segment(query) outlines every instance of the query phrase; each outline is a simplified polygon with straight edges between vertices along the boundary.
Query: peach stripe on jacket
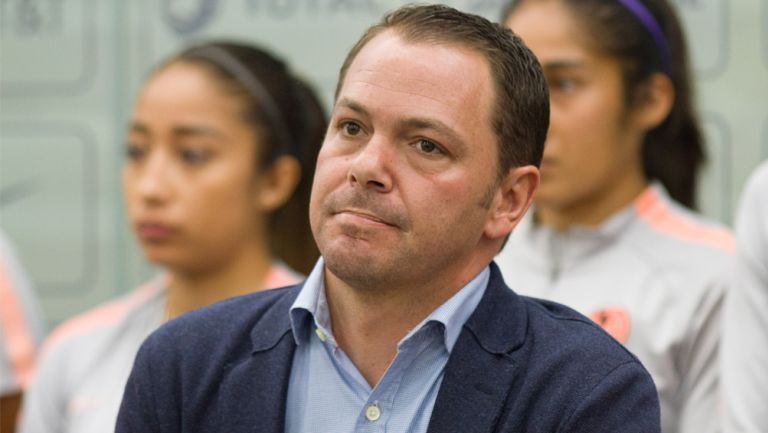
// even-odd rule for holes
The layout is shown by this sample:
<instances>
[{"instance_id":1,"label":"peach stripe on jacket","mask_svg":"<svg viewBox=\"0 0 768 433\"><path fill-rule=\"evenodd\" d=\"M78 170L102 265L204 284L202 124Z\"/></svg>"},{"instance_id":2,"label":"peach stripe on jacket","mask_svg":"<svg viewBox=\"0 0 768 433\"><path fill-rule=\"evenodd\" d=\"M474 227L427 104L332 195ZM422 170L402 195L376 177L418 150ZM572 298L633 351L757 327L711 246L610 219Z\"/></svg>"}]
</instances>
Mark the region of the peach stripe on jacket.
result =
<instances>
[{"instance_id":1,"label":"peach stripe on jacket","mask_svg":"<svg viewBox=\"0 0 768 433\"><path fill-rule=\"evenodd\" d=\"M639 217L657 230L684 241L705 245L720 249L732 254L735 249L734 238L728 230L720 228L701 225L678 214L660 197L654 188L648 188L636 200L634 206Z\"/></svg>"},{"instance_id":2,"label":"peach stripe on jacket","mask_svg":"<svg viewBox=\"0 0 768 433\"><path fill-rule=\"evenodd\" d=\"M137 306L140 305L166 287L168 277L159 277L143 285L127 296L98 307L75 317L69 320L54 330L44 343L43 351L49 350L58 343L98 328L115 324L119 322Z\"/></svg>"},{"instance_id":3,"label":"peach stripe on jacket","mask_svg":"<svg viewBox=\"0 0 768 433\"><path fill-rule=\"evenodd\" d=\"M34 364L35 351L35 344L32 331L28 328L20 300L14 291L9 273L4 264L0 261L0 325L5 338L6 347L13 376L10 381L22 389L26 387L31 377Z\"/></svg>"},{"instance_id":4,"label":"peach stripe on jacket","mask_svg":"<svg viewBox=\"0 0 768 433\"><path fill-rule=\"evenodd\" d=\"M75 317L57 328L44 343L44 350L48 350L60 342L75 336L84 334L94 329L115 324L119 322L137 306L141 305L158 292L167 288L170 282L170 277L166 275L157 278L145 284L126 297L112 302ZM300 280L283 266L273 265L263 283L264 288L274 288L294 284Z\"/></svg>"}]
</instances>

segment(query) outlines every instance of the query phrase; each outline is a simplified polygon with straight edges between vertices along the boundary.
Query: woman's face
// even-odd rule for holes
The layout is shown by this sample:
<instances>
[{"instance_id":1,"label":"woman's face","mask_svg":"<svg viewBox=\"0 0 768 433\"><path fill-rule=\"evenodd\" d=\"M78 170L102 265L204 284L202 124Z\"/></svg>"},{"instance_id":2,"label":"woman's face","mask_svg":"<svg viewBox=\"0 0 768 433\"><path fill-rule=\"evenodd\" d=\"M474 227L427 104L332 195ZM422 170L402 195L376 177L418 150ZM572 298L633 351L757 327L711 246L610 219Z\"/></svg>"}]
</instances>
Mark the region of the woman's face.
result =
<instances>
[{"instance_id":1,"label":"woman's face","mask_svg":"<svg viewBox=\"0 0 768 433\"><path fill-rule=\"evenodd\" d=\"M136 103L127 138L127 157L123 171L123 188L129 219L145 255L151 262L185 272L201 272L230 261L245 249L261 243L263 218L256 197L259 187L255 169L256 132L244 122L240 102L226 93L207 71L196 65L178 62L163 68L148 79Z\"/></svg>"},{"instance_id":2,"label":"woman's face","mask_svg":"<svg viewBox=\"0 0 768 433\"><path fill-rule=\"evenodd\" d=\"M642 176L640 151L642 132L632 125L624 94L620 65L612 58L598 54L588 46L583 24L575 21L572 14L558 1L527 1L515 10L506 22L527 44L540 61L549 87L551 102L550 127L545 146L541 181L536 198L537 209L567 214L577 208L588 210L595 208L630 176Z\"/></svg>"}]
</instances>

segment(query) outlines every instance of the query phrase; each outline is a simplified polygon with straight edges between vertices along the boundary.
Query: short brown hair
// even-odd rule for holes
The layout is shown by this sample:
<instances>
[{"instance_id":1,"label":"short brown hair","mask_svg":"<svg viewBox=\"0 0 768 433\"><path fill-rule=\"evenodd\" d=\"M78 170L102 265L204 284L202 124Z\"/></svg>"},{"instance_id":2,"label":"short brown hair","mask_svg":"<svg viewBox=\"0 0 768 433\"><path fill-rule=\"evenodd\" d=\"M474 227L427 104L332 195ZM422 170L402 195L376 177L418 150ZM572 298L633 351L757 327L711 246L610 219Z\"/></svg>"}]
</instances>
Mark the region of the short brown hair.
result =
<instances>
[{"instance_id":1,"label":"short brown hair","mask_svg":"<svg viewBox=\"0 0 768 433\"><path fill-rule=\"evenodd\" d=\"M513 167L528 165L539 166L549 123L549 95L541 68L536 58L520 39L510 30L479 16L465 13L444 5L404 6L386 15L380 22L369 28L351 49L341 68L335 96L337 98L349 67L363 47L376 36L388 29L392 29L407 42L454 44L479 52L487 59L494 84L494 104L492 110L491 126L496 134L499 153L498 173L501 178Z\"/></svg>"}]
</instances>

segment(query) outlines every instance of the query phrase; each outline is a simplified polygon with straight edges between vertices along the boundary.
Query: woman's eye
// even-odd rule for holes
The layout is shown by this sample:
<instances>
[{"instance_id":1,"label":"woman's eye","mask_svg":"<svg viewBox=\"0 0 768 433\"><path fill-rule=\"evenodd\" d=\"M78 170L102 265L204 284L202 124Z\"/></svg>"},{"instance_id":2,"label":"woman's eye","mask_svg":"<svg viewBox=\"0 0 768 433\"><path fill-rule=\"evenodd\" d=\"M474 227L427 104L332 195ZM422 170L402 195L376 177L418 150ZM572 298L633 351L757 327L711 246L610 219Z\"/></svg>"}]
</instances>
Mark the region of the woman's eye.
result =
<instances>
[{"instance_id":1,"label":"woman's eye","mask_svg":"<svg viewBox=\"0 0 768 433\"><path fill-rule=\"evenodd\" d=\"M354 137L355 136L359 135L362 130L362 128L357 123L346 121L348 122L344 122L341 126L343 131L346 135Z\"/></svg>"},{"instance_id":2,"label":"woman's eye","mask_svg":"<svg viewBox=\"0 0 768 433\"><path fill-rule=\"evenodd\" d=\"M429 154L441 154L442 152L438 146L434 143L428 140L424 139L420 139L417 143L417 147L421 152Z\"/></svg>"},{"instance_id":3,"label":"woman's eye","mask_svg":"<svg viewBox=\"0 0 768 433\"><path fill-rule=\"evenodd\" d=\"M142 159L146 154L146 150L141 146L134 144L129 143L126 146L125 152L126 158L132 161L138 161Z\"/></svg>"},{"instance_id":4,"label":"woman's eye","mask_svg":"<svg viewBox=\"0 0 768 433\"><path fill-rule=\"evenodd\" d=\"M186 162L192 164L198 164L202 163L206 161L210 158L210 153L204 150L196 149L181 149L181 158Z\"/></svg>"}]
</instances>

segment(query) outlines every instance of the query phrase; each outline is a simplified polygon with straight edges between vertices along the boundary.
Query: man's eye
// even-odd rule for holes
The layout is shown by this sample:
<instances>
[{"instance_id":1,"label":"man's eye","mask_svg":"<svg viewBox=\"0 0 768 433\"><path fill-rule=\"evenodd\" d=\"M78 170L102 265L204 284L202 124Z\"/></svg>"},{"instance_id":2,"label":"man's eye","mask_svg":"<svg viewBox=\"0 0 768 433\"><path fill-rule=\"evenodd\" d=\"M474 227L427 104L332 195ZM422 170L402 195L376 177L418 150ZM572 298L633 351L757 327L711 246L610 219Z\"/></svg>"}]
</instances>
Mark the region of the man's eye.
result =
<instances>
[{"instance_id":1,"label":"man's eye","mask_svg":"<svg viewBox=\"0 0 768 433\"><path fill-rule=\"evenodd\" d=\"M355 136L359 135L362 130L362 128L357 123L351 122L344 122L342 125L343 132L347 135L350 136Z\"/></svg>"},{"instance_id":2,"label":"man's eye","mask_svg":"<svg viewBox=\"0 0 768 433\"><path fill-rule=\"evenodd\" d=\"M576 84L575 80L567 78L558 79L552 80L551 87L558 91L563 92L568 92L572 91L576 88Z\"/></svg>"},{"instance_id":3,"label":"man's eye","mask_svg":"<svg viewBox=\"0 0 768 433\"><path fill-rule=\"evenodd\" d=\"M434 143L428 140L424 139L420 139L417 143L417 147L421 152L429 154L441 154L442 152L438 146Z\"/></svg>"}]
</instances>

